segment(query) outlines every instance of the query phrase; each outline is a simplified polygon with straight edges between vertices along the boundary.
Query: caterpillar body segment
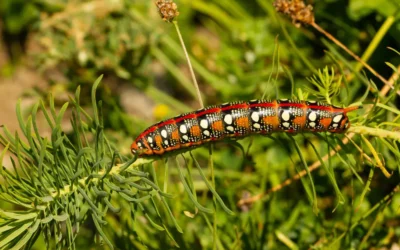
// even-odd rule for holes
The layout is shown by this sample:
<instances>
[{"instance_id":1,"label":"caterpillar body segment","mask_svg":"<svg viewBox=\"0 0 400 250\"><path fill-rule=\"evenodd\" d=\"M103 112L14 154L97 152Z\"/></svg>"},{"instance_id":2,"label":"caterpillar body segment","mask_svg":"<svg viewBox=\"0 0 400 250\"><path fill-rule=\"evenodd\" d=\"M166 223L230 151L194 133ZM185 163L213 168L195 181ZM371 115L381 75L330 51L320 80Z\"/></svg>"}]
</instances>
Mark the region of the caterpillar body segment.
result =
<instances>
[{"instance_id":1,"label":"caterpillar body segment","mask_svg":"<svg viewBox=\"0 0 400 250\"><path fill-rule=\"evenodd\" d=\"M211 106L162 121L149 127L137 137L131 146L131 152L142 157L160 155L179 150L189 150L202 144L221 140L225 138L241 138L253 134L267 134L275 132L286 132L290 133L307 132L322 132L326 131L334 133L343 133L349 126L349 121L346 113L359 108L355 107L342 108L321 102L292 100L283 99L274 101L260 100L254 100L246 102L241 101L221 104L216 106Z\"/></svg>"}]
</instances>

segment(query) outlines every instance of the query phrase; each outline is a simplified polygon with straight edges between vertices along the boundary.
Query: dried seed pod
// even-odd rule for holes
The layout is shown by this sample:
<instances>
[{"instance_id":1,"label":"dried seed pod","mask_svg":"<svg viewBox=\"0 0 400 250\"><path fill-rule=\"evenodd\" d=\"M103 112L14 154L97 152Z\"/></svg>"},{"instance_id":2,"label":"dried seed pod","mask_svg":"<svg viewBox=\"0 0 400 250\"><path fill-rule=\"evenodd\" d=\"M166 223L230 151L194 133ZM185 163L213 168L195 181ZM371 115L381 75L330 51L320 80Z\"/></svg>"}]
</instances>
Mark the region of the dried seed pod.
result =
<instances>
[{"instance_id":1,"label":"dried seed pod","mask_svg":"<svg viewBox=\"0 0 400 250\"><path fill-rule=\"evenodd\" d=\"M171 0L157 0L155 3L157 7L161 17L162 17L164 21L168 21L169 22L173 21L173 19L179 15L179 13L177 9L177 5Z\"/></svg>"},{"instance_id":2,"label":"dried seed pod","mask_svg":"<svg viewBox=\"0 0 400 250\"><path fill-rule=\"evenodd\" d=\"M275 10L291 17L293 23L298 27L300 27L302 23L303 24L311 24L315 21L314 17L313 8L311 5L307 5L303 2L305 1L297 0L275 0L274 4Z\"/></svg>"}]
</instances>

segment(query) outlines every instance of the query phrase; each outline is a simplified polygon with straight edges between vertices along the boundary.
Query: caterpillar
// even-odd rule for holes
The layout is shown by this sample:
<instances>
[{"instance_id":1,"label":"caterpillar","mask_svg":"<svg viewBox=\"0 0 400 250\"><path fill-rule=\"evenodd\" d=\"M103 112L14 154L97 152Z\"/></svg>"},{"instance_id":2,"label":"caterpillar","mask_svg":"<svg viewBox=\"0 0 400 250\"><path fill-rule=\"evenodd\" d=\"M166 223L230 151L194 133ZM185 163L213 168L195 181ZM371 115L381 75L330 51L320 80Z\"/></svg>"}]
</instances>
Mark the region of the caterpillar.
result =
<instances>
[{"instance_id":1,"label":"caterpillar","mask_svg":"<svg viewBox=\"0 0 400 250\"><path fill-rule=\"evenodd\" d=\"M220 141L225 138L241 138L253 134L268 134L274 132L287 132L291 133L304 132L322 132L326 131L334 133L342 133L346 131L350 124L346 113L360 108L358 106L343 108L321 102L282 99L273 101L262 100L240 101L211 106L195 111L183 114L160 122L151 126L141 133L131 145L131 149L132 153L140 157L147 157L166 154L164 153L194 148L208 142Z\"/></svg>"}]
</instances>

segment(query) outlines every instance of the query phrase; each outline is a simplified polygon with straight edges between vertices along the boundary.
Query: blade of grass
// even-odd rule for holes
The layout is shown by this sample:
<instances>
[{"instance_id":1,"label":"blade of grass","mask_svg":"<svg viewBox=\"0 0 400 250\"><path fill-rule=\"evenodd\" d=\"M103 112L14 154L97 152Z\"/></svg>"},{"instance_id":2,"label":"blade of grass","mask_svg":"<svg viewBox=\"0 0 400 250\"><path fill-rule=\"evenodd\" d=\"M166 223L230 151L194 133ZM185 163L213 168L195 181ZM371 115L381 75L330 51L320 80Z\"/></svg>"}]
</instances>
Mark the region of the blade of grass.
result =
<instances>
[{"instance_id":1,"label":"blade of grass","mask_svg":"<svg viewBox=\"0 0 400 250\"><path fill-rule=\"evenodd\" d=\"M182 171L181 168L180 164L177 158L175 156L175 161L177 165L177 167L180 177L182 183L184 187L186 192L189 196L195 206L201 211L207 213L214 213L214 211L201 205L197 200L192 193L192 191L186 181Z\"/></svg>"},{"instance_id":2,"label":"blade of grass","mask_svg":"<svg viewBox=\"0 0 400 250\"><path fill-rule=\"evenodd\" d=\"M311 173L306 162L304 157L301 151L301 149L296 140L291 136L288 137L292 140L292 141L299 156L302 164L306 171L309 178L311 187L312 193L307 192L309 198L312 204L313 209L314 213L318 214L319 211L317 201L317 197L315 188L314 183L312 178ZM308 185L301 179L303 183L303 185L306 190L308 189Z\"/></svg>"}]
</instances>

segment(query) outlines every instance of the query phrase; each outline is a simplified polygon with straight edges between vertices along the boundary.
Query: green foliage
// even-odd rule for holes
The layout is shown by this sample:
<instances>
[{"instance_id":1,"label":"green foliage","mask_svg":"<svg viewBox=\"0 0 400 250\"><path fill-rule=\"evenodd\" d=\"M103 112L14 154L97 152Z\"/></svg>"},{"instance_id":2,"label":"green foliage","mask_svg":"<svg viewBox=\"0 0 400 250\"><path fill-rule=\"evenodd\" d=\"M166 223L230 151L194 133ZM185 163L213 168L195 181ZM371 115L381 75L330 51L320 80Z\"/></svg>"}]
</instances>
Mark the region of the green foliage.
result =
<instances>
[{"instance_id":1,"label":"green foliage","mask_svg":"<svg viewBox=\"0 0 400 250\"><path fill-rule=\"evenodd\" d=\"M157 208L155 198L171 217L178 231L181 231L175 220L165 199L173 196L161 191L159 187L150 178L149 174L138 169L127 169L135 159L128 161L117 152L104 135L101 102L96 101L96 90L101 78L93 86L92 99L94 113L93 117L89 116L79 104L80 96L80 87L70 101L73 106L71 123L74 133L68 136L63 132L61 122L69 103L64 104L57 114L54 104L54 99L50 96L49 103L51 112L48 112L43 101L34 106L31 116L25 121L22 117L19 104L16 109L21 129L27 142L22 141L17 132L15 137L4 127L5 136L0 136L0 143L7 146L4 152L9 151L16 155L17 163L12 159L13 171L2 169L0 173L5 180L1 187L0 198L16 205L24 207L28 212L1 212L1 247L18 249L25 245L32 246L40 232L46 232L45 239L47 247L60 249L66 246L74 248L74 241L81 225L87 218L91 218L102 240L112 249L112 244L104 233L103 228L107 223L104 219L108 211L119 213L121 209L117 204L113 204L112 197L118 196L129 203L129 209L133 215L143 214L156 229L163 231L166 230L151 219L151 215ZM37 128L36 118L39 112L44 115L52 132L51 139L41 137ZM90 135L95 139L87 139ZM117 165L117 161L125 163ZM52 239L55 235L59 239Z\"/></svg>"},{"instance_id":2,"label":"green foliage","mask_svg":"<svg viewBox=\"0 0 400 250\"><path fill-rule=\"evenodd\" d=\"M0 16L2 17L4 24L4 30L12 34L17 34L21 32L21 30L26 29L29 24L38 19L39 11L37 7L36 7L34 3L27 3L23 0L5 0L0 2Z\"/></svg>"},{"instance_id":3,"label":"green foliage","mask_svg":"<svg viewBox=\"0 0 400 250\"><path fill-rule=\"evenodd\" d=\"M312 94L317 97L320 96L320 98L324 99L327 103L331 104L331 98L338 95L341 89L342 82L342 78L341 76L337 79L335 79L334 69L332 67L330 71L326 66L323 70L319 70L317 76L315 75L311 78L309 79L312 84L316 87L316 92L312 89L308 88L307 90Z\"/></svg>"},{"instance_id":4,"label":"green foliage","mask_svg":"<svg viewBox=\"0 0 400 250\"><path fill-rule=\"evenodd\" d=\"M398 221L400 201L399 190L400 163L399 140L400 114L396 105L398 83L386 96L380 93L383 84L329 41L323 39L309 27L296 28L287 20L277 15L270 1L180 1L178 21L206 104L261 98L265 92L265 98L317 99L344 106L362 102L365 108L350 113L352 125L347 135L320 134L255 136L237 142L219 143L211 150L205 147L175 157L151 160L134 159L128 152L130 141L153 121L195 109L196 92L186 68L185 57L172 24L162 23L152 1L103 0L81 1L70 0L51 3L44 1L23 4L23 8L36 8L19 20L6 15L1 18L18 23L14 26L27 27L27 19L36 21L29 23L30 35L41 49L27 52L27 61L33 61L37 70L42 70L50 85L43 93L62 85L62 89L71 96L68 103L61 102L57 93L25 110L18 104L17 114L21 132L15 133L5 127L0 142L5 148L0 155L0 162L10 159L11 165L1 168L0 189L0 249L20 248L81 249L104 247L122 249L167 249L179 247L185 249L333 249L366 248L371 246L392 247L400 238L400 231L393 225ZM346 1L319 1L314 7L317 22L387 78L398 69L399 60L397 35L400 25L394 11L395 1L362 2L353 0L346 9ZM148 117L126 112L119 96L135 87L140 94L128 100L139 107L144 98L150 99L156 106L142 106ZM42 134L39 120L43 117L50 135ZM304 177L285 186L286 181L298 174ZM151 113L164 104L167 111ZM68 130L63 118L71 119ZM100 86L99 74L106 74ZM396 49L386 50L387 45ZM386 178L385 171L392 177Z\"/></svg>"},{"instance_id":5,"label":"green foliage","mask_svg":"<svg viewBox=\"0 0 400 250\"><path fill-rule=\"evenodd\" d=\"M396 9L400 8L400 4L395 2L397 1L377 0L379 1L373 0L352 0L350 1L349 2L349 11L350 17L351 17L356 20L358 20L372 13L377 12L386 17L394 15L396 15Z\"/></svg>"}]
</instances>

